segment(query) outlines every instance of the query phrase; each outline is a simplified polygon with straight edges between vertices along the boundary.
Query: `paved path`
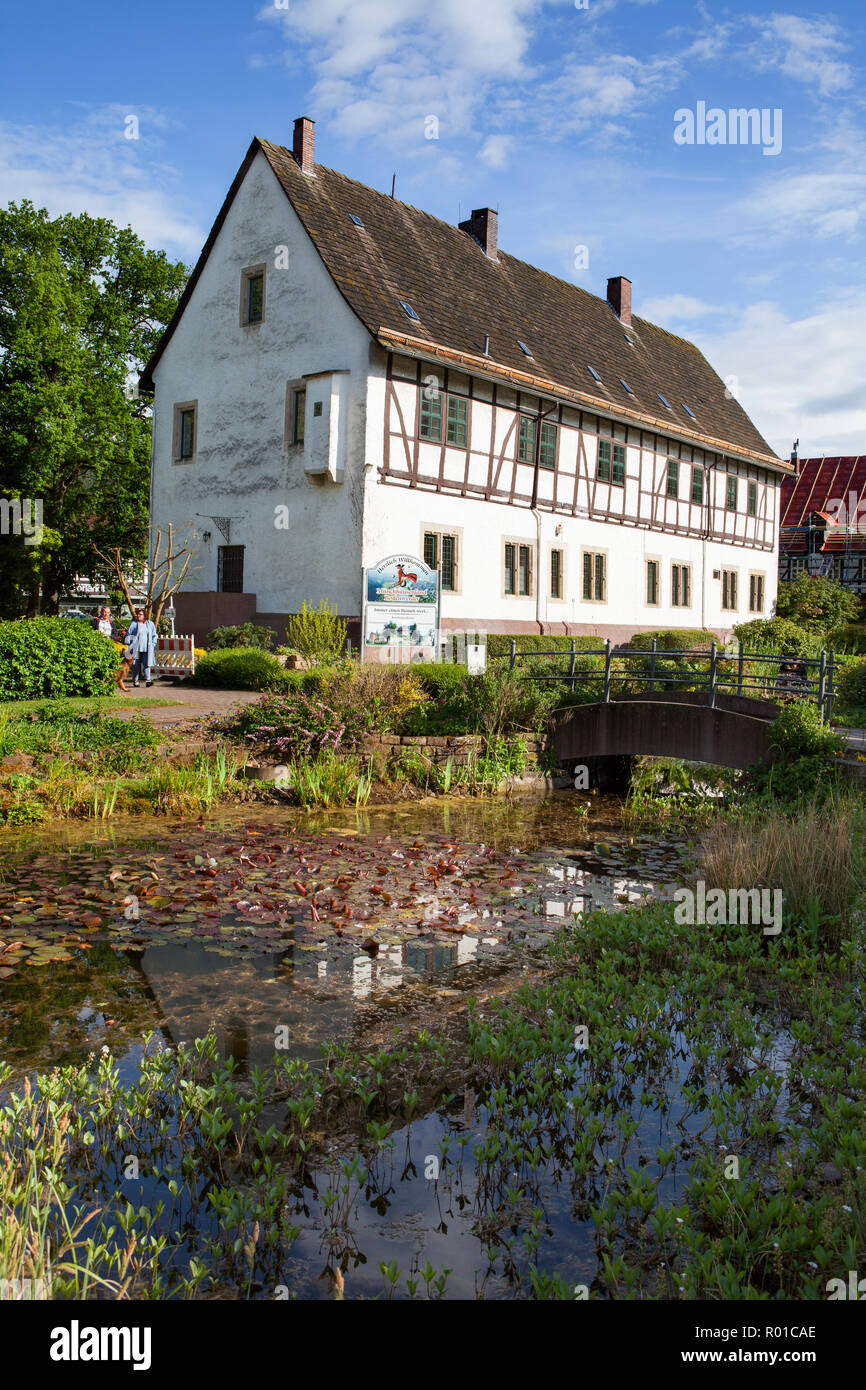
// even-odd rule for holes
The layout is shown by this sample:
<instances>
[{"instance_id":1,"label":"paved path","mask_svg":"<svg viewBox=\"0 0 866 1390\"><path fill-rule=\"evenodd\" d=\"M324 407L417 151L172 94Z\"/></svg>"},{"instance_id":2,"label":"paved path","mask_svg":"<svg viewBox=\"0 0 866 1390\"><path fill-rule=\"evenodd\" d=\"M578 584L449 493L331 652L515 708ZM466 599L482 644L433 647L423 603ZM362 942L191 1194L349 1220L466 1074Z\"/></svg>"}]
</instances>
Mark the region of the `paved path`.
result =
<instances>
[{"instance_id":1,"label":"paved path","mask_svg":"<svg viewBox=\"0 0 866 1390\"><path fill-rule=\"evenodd\" d=\"M170 680L157 679L149 690L144 685L135 691L130 682L130 693L144 698L124 709L112 711L120 718L129 718L140 711L154 726L165 727L201 720L212 714L224 714L234 707L246 704L261 698L260 693L217 689L213 690L180 682L176 684ZM147 707L150 700L170 700L178 702L172 705Z\"/></svg>"}]
</instances>

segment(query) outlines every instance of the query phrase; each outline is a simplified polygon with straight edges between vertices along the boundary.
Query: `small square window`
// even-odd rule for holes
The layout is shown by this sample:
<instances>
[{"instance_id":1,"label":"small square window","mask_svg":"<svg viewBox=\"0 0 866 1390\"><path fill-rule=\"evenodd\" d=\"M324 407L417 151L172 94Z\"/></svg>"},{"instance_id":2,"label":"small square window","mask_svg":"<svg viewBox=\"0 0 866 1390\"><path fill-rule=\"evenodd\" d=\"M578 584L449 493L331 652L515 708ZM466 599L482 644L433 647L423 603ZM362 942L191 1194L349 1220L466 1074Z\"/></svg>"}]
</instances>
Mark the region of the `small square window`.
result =
<instances>
[{"instance_id":1,"label":"small square window","mask_svg":"<svg viewBox=\"0 0 866 1390\"><path fill-rule=\"evenodd\" d=\"M315 401L313 404L313 417L321 417L323 413L323 401Z\"/></svg>"}]
</instances>

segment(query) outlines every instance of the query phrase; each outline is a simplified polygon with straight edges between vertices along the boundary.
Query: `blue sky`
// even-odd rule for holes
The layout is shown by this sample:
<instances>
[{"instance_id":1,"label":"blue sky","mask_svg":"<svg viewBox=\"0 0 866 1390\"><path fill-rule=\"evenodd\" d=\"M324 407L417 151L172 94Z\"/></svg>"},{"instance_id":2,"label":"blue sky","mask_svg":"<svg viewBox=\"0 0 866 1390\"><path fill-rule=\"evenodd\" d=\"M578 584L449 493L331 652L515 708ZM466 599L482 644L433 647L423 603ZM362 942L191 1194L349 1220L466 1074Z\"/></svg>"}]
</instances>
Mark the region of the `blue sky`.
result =
<instances>
[{"instance_id":1,"label":"blue sky","mask_svg":"<svg viewBox=\"0 0 866 1390\"><path fill-rule=\"evenodd\" d=\"M150 0L146 6L50 2L6 9L0 24L0 204L26 197L53 212L86 210L132 226L148 243L192 264L253 134L290 144L294 116L305 113L317 121L317 160L388 192L396 170L398 196L454 223L481 205L499 207L501 247L601 295L610 274L632 278L635 311L698 343L777 451L786 455L797 436L803 455L866 452L866 115L863 78L866 5L846 0L823 12L797 0L772 5L675 0L238 0ZM765 109L781 135L781 150L767 155L762 144L676 142L677 112L698 110ZM587 247L589 265L576 264L575 248ZM138 119L138 139L127 139L130 115Z\"/></svg>"}]
</instances>

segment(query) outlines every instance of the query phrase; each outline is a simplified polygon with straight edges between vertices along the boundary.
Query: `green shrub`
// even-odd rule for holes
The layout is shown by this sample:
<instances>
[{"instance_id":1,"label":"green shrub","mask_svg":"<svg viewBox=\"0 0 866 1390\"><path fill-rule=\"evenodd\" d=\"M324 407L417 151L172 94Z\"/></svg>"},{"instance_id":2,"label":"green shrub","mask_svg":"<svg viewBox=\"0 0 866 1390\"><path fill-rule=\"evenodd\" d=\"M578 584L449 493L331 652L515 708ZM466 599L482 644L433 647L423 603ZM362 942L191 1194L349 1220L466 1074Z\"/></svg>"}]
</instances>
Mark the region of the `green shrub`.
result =
<instances>
[{"instance_id":1,"label":"green shrub","mask_svg":"<svg viewBox=\"0 0 866 1390\"><path fill-rule=\"evenodd\" d=\"M826 632L826 646L835 653L861 655L866 655L866 624L860 623L840 624Z\"/></svg>"},{"instance_id":2,"label":"green shrub","mask_svg":"<svg viewBox=\"0 0 866 1390\"><path fill-rule=\"evenodd\" d=\"M288 646L304 657L322 664L331 664L338 661L345 645L347 632L347 621L338 617L336 608L324 601L314 610L303 601L301 613L290 617L286 628Z\"/></svg>"},{"instance_id":3,"label":"green shrub","mask_svg":"<svg viewBox=\"0 0 866 1390\"><path fill-rule=\"evenodd\" d=\"M809 630L821 633L844 624L855 622L861 615L861 605L858 596L833 579L803 574L794 581L779 585L776 607L776 616L790 619Z\"/></svg>"},{"instance_id":4,"label":"green shrub","mask_svg":"<svg viewBox=\"0 0 866 1390\"><path fill-rule=\"evenodd\" d=\"M207 635L204 645L210 650L246 648L258 648L268 651L273 650L276 637L275 630L250 622L241 625L217 627Z\"/></svg>"},{"instance_id":5,"label":"green shrub","mask_svg":"<svg viewBox=\"0 0 866 1390\"><path fill-rule=\"evenodd\" d=\"M837 694L840 704L844 707L861 708L866 707L866 659L860 659L853 662L847 663L838 674L836 681Z\"/></svg>"},{"instance_id":6,"label":"green shrub","mask_svg":"<svg viewBox=\"0 0 866 1390\"><path fill-rule=\"evenodd\" d=\"M0 700L71 696L89 696L108 693L114 684L114 676L120 664L118 649L85 621L63 618L39 617L0 622Z\"/></svg>"},{"instance_id":7,"label":"green shrub","mask_svg":"<svg viewBox=\"0 0 866 1390\"><path fill-rule=\"evenodd\" d=\"M709 650L713 642L719 643L715 633L701 629L684 629L680 630L661 630L641 632L633 634L628 645L630 649L637 651L651 651L653 639L657 639L657 649L680 652L695 650Z\"/></svg>"},{"instance_id":8,"label":"green shrub","mask_svg":"<svg viewBox=\"0 0 866 1390\"><path fill-rule=\"evenodd\" d=\"M274 678L273 682L269 684L269 688L282 693L302 692L306 694L313 694L321 691L324 683L330 672L330 668L320 668L312 670L290 670L280 667L279 673Z\"/></svg>"},{"instance_id":9,"label":"green shrub","mask_svg":"<svg viewBox=\"0 0 866 1390\"><path fill-rule=\"evenodd\" d=\"M802 758L817 756L828 757L844 750L845 741L822 722L818 707L804 699L787 704L770 728L768 741L778 760L789 763Z\"/></svg>"},{"instance_id":10,"label":"green shrub","mask_svg":"<svg viewBox=\"0 0 866 1390\"><path fill-rule=\"evenodd\" d=\"M137 710L129 720L100 712L78 713L75 708L62 701L41 707L34 715L19 717L0 714L0 757L19 752L31 753L50 752L54 753L105 750L118 752L121 763L137 750L153 748L159 741L159 736L154 726Z\"/></svg>"},{"instance_id":11,"label":"green shrub","mask_svg":"<svg viewBox=\"0 0 866 1390\"><path fill-rule=\"evenodd\" d=\"M320 699L300 693L290 695L268 694L231 715L220 727L227 735L241 738L286 760L296 757L310 757L329 749L333 751L343 742L350 742L362 732L364 726L359 720L351 721L341 712L336 711Z\"/></svg>"},{"instance_id":12,"label":"green shrub","mask_svg":"<svg viewBox=\"0 0 866 1390\"><path fill-rule=\"evenodd\" d=\"M604 646L604 640L598 636L586 635L569 636L560 634L553 635L531 634L501 634L489 633L487 637L487 654L489 660L510 656L512 639L516 641L517 652L533 653L555 651L569 652L574 641L576 651L600 651Z\"/></svg>"},{"instance_id":13,"label":"green shrub","mask_svg":"<svg viewBox=\"0 0 866 1390\"><path fill-rule=\"evenodd\" d=\"M819 636L787 618L774 617L767 619L757 619L736 625L733 630L738 641L742 641L746 652L769 653L791 656L814 656L819 654L821 644Z\"/></svg>"},{"instance_id":14,"label":"green shrub","mask_svg":"<svg viewBox=\"0 0 866 1390\"><path fill-rule=\"evenodd\" d=\"M195 684L208 687L242 690L269 690L277 687L285 673L276 657L258 648L228 648L208 653L197 662L195 674L191 679Z\"/></svg>"}]
</instances>

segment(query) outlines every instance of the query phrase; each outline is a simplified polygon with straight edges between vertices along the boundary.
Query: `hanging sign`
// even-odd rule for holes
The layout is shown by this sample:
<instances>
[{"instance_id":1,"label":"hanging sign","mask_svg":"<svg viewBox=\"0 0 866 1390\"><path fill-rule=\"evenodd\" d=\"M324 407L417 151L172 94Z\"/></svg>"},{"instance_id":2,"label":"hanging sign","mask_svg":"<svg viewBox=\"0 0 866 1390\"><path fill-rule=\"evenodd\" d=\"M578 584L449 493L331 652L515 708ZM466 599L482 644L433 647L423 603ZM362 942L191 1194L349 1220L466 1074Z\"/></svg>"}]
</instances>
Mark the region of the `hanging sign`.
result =
<instances>
[{"instance_id":1,"label":"hanging sign","mask_svg":"<svg viewBox=\"0 0 866 1390\"><path fill-rule=\"evenodd\" d=\"M417 556L396 553L364 571L363 600L363 651L387 648L389 659L412 660L415 656L435 659L439 617L439 573L428 566Z\"/></svg>"}]
</instances>

